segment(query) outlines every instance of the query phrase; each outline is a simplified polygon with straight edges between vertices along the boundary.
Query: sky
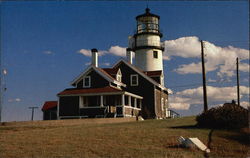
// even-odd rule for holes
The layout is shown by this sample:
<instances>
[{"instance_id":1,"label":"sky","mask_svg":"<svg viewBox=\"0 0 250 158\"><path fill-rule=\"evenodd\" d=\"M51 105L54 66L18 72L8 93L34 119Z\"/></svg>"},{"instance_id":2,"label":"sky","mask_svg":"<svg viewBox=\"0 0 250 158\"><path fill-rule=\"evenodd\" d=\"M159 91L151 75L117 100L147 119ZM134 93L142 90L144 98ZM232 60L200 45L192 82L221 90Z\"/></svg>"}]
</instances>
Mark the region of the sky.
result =
<instances>
[{"instance_id":1,"label":"sky","mask_svg":"<svg viewBox=\"0 0 250 158\"><path fill-rule=\"evenodd\" d=\"M165 44L164 62L165 85L171 92L169 99L169 107L183 116L196 115L203 111L203 102L200 45L200 40L204 40L204 45L208 100L209 108L220 106L226 102L237 100L236 89L236 57L240 58L240 79L241 105L245 107L249 106L249 5L248 1L150 1L42 1L38 2L32 1L5 1L1 3L1 75L3 92L2 97L2 121L26 121L31 119L31 110L27 107L34 106L40 107L35 112L34 120L42 120L41 108L45 101L57 100L57 94L64 89L71 87L70 82L82 72L90 63L91 59L89 55L90 49L95 48L104 53L99 57L99 67L111 67L118 60L125 57L125 51L128 45L128 36L133 35L136 28L136 16L144 13L147 6L151 9L151 12L160 16L160 28L163 34L161 41Z\"/></svg>"}]
</instances>

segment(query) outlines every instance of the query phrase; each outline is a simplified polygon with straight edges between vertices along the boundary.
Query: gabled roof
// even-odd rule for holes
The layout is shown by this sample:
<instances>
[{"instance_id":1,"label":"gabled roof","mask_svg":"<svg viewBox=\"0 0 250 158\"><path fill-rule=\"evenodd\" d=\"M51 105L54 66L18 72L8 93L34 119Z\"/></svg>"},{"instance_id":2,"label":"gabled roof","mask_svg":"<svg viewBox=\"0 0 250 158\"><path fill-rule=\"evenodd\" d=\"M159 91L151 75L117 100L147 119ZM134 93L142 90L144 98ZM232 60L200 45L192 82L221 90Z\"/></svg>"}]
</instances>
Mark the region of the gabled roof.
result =
<instances>
[{"instance_id":1,"label":"gabled roof","mask_svg":"<svg viewBox=\"0 0 250 158\"><path fill-rule=\"evenodd\" d=\"M42 111L45 111L52 108L57 107L57 101L46 101L43 106L42 109Z\"/></svg>"},{"instance_id":2,"label":"gabled roof","mask_svg":"<svg viewBox=\"0 0 250 158\"><path fill-rule=\"evenodd\" d=\"M162 85L158 83L154 80L148 76L141 70L129 63L122 59L120 60L115 64L113 68L117 68L121 63L123 63L132 69L139 74L144 78L154 85L164 90L167 90L167 88Z\"/></svg>"},{"instance_id":3,"label":"gabled roof","mask_svg":"<svg viewBox=\"0 0 250 158\"><path fill-rule=\"evenodd\" d=\"M63 91L57 94L60 96L61 95L65 95L80 94L84 94L99 93L103 93L118 92L122 92L122 90L114 87L108 86L100 88L79 89L74 88L68 89L66 89Z\"/></svg>"},{"instance_id":4,"label":"gabled roof","mask_svg":"<svg viewBox=\"0 0 250 158\"><path fill-rule=\"evenodd\" d=\"M77 77L70 83L73 85L78 82L92 70L93 70L103 77L105 79L108 81L118 85L126 87L126 85L125 84L120 82L115 79L105 71L103 69L96 67L92 65L90 66Z\"/></svg>"}]
</instances>

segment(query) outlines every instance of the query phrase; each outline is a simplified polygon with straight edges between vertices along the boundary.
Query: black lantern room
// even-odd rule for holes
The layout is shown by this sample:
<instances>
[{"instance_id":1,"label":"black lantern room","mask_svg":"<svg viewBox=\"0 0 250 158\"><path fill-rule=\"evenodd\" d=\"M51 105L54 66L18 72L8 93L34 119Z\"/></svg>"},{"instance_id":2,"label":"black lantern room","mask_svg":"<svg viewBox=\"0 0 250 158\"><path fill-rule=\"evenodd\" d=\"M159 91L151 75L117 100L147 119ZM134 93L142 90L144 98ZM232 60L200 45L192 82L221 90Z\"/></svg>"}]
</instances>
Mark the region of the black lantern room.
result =
<instances>
[{"instance_id":1,"label":"black lantern room","mask_svg":"<svg viewBox=\"0 0 250 158\"><path fill-rule=\"evenodd\" d=\"M147 33L151 34L154 33L152 34L157 34L161 36L163 35L160 33L159 26L159 21L160 17L157 15L150 13L150 9L148 8L146 8L145 13L136 17L137 23L137 35L140 34L149 34Z\"/></svg>"}]
</instances>

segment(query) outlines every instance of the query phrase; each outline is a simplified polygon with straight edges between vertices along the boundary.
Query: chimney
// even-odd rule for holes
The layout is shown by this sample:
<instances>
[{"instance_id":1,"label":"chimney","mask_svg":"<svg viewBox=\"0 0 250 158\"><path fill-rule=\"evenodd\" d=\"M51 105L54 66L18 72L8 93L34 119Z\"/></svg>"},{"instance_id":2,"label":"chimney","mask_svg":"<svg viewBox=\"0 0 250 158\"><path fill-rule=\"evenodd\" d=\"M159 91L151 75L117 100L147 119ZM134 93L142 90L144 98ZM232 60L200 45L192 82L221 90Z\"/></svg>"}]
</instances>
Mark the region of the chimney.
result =
<instances>
[{"instance_id":1,"label":"chimney","mask_svg":"<svg viewBox=\"0 0 250 158\"><path fill-rule=\"evenodd\" d=\"M127 48L126 51L127 61L131 64L133 64L133 58L132 53L133 53L131 48Z\"/></svg>"},{"instance_id":2,"label":"chimney","mask_svg":"<svg viewBox=\"0 0 250 158\"><path fill-rule=\"evenodd\" d=\"M96 67L98 67L98 50L94 48L92 50L91 48L92 56L92 65Z\"/></svg>"}]
</instances>

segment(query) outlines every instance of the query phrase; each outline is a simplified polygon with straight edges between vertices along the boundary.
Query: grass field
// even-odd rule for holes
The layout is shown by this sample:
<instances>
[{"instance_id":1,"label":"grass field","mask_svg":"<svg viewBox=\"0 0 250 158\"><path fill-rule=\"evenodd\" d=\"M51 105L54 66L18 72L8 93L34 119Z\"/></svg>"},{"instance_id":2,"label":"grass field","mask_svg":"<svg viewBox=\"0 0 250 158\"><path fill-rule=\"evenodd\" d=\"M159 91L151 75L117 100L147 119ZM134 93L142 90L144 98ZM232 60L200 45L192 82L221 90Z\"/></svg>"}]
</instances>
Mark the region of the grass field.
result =
<instances>
[{"instance_id":1,"label":"grass field","mask_svg":"<svg viewBox=\"0 0 250 158\"><path fill-rule=\"evenodd\" d=\"M194 116L181 118L164 120L149 120L137 122L133 119L128 120L118 119L93 119L71 120L47 121L21 122L2 123L0 126L0 158L51 158L58 157L62 158L81 157L111 157L124 157L128 158L130 157L167 158L172 157L193 158L204 157L204 153L196 149L186 149L179 146L177 140L179 136L188 137L198 137L205 145L209 144L211 151L208 157L233 157L237 158L250 156L249 137L249 133L242 131L212 130L195 128L194 125L196 124Z\"/></svg>"}]
</instances>

